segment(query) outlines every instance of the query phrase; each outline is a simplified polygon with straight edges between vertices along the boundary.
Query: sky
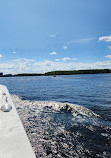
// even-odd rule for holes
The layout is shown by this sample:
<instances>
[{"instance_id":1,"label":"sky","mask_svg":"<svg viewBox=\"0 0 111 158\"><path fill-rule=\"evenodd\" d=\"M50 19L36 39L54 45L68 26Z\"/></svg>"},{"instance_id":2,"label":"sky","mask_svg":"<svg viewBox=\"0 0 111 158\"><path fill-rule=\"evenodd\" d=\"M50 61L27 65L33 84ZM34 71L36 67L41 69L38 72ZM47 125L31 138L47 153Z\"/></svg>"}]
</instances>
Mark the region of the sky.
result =
<instances>
[{"instance_id":1,"label":"sky","mask_svg":"<svg viewBox=\"0 0 111 158\"><path fill-rule=\"evenodd\" d=\"M6 74L13 73L11 74L24 73L42 73L50 71L61 70L69 70L88 69L111 68L111 4L111 0L51 0L0 0L0 72Z\"/></svg>"}]
</instances>

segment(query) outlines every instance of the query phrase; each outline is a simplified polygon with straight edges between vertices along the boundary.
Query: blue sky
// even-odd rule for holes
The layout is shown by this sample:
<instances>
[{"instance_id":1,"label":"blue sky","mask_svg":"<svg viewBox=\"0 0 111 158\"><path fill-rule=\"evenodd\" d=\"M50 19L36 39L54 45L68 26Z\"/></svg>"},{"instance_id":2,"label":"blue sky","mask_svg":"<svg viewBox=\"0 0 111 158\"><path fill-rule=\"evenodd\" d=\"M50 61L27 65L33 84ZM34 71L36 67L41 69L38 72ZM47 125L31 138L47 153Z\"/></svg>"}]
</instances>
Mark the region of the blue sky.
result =
<instances>
[{"instance_id":1,"label":"blue sky","mask_svg":"<svg viewBox=\"0 0 111 158\"><path fill-rule=\"evenodd\" d=\"M111 19L111 0L51 0L0 0L0 71L7 73L12 73L35 72L33 73L45 72L55 70L69 70L80 69L111 68Z\"/></svg>"}]
</instances>

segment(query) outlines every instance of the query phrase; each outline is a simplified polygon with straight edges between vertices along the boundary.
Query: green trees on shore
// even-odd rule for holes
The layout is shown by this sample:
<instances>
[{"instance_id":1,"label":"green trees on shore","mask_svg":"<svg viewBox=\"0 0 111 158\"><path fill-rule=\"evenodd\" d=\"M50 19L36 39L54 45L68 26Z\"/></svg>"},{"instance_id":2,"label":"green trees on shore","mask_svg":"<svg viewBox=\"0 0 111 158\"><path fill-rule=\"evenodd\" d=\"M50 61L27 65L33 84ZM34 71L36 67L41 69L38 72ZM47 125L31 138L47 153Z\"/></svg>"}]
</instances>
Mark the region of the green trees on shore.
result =
<instances>
[{"instance_id":1,"label":"green trees on shore","mask_svg":"<svg viewBox=\"0 0 111 158\"><path fill-rule=\"evenodd\" d=\"M68 75L81 74L92 74L105 73L111 73L111 70L109 69L92 69L88 70L79 70L65 71L53 71L45 73L45 76L52 75Z\"/></svg>"},{"instance_id":2,"label":"green trees on shore","mask_svg":"<svg viewBox=\"0 0 111 158\"><path fill-rule=\"evenodd\" d=\"M22 76L54 76L55 77L57 75L69 75L84 74L92 74L107 73L111 73L111 69L89 69L87 70L62 70L54 71L43 73L26 73L14 74L16 75L9 74L3 75L3 73L1 73L0 77L16 77L19 76L17 77Z\"/></svg>"},{"instance_id":3,"label":"green trees on shore","mask_svg":"<svg viewBox=\"0 0 111 158\"><path fill-rule=\"evenodd\" d=\"M62 71L64 70L55 71L47 72L43 74L38 73L40 74L34 73L29 73L17 74L13 76L49 76L64 75L68 75L83 74L91 74L106 73L111 73L111 70L109 69L90 69L86 70L69 70L65 71L67 70Z\"/></svg>"}]
</instances>

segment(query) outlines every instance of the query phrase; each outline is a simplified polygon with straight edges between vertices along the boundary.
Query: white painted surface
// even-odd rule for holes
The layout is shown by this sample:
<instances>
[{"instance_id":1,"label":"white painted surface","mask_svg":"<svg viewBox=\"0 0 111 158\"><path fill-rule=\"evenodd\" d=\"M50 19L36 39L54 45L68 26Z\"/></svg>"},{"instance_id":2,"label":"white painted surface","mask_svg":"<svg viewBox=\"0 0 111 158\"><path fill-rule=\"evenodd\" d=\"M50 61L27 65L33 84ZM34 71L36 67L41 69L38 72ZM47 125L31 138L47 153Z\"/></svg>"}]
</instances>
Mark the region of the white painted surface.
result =
<instances>
[{"instance_id":1,"label":"white painted surface","mask_svg":"<svg viewBox=\"0 0 111 158\"><path fill-rule=\"evenodd\" d=\"M10 96L6 87L2 85L0 85L0 107L1 109L2 105L6 104L6 103L12 106L12 108L10 112L4 112L0 110L0 158L35 158L35 156L29 141L27 136L20 119L18 115L14 105L12 101Z\"/></svg>"}]
</instances>

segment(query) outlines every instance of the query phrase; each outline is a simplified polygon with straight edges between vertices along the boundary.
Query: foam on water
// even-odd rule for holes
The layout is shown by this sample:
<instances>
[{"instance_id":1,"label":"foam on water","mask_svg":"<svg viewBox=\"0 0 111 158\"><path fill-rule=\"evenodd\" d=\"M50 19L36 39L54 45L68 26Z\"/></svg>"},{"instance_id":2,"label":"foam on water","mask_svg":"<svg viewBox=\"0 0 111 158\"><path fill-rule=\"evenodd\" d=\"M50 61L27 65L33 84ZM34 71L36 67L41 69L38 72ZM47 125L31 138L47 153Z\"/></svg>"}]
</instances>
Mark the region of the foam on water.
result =
<instances>
[{"instance_id":1,"label":"foam on water","mask_svg":"<svg viewBox=\"0 0 111 158\"><path fill-rule=\"evenodd\" d=\"M23 124L28 136L37 157L53 157L58 158L63 157L67 157L71 158L76 157L111 157L111 128L105 124L103 122L101 117L90 110L84 107L78 105L66 103L53 102L41 101L35 101L23 100L20 98L14 95L12 98Z\"/></svg>"}]
</instances>

